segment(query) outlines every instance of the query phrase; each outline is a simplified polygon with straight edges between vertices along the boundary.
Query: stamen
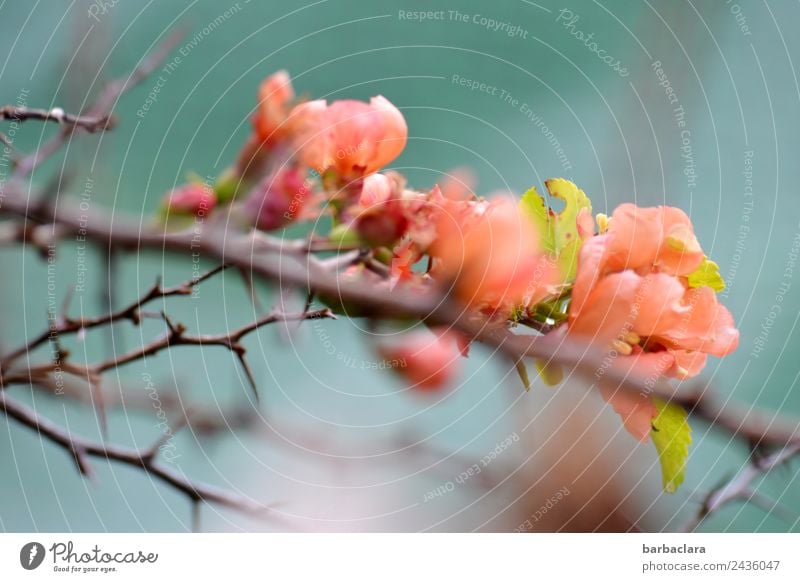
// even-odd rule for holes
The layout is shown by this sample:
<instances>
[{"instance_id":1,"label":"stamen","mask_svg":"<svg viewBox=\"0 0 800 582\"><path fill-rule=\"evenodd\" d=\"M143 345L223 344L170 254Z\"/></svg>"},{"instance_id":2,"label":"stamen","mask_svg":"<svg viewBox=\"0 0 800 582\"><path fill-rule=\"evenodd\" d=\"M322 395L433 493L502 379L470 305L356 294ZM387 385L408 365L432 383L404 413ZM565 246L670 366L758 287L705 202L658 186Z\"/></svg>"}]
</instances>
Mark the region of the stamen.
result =
<instances>
[{"instance_id":1,"label":"stamen","mask_svg":"<svg viewBox=\"0 0 800 582\"><path fill-rule=\"evenodd\" d=\"M600 234L604 234L608 229L610 222L610 220L608 216L602 213L598 213L596 216L596 221L598 225L598 229Z\"/></svg>"},{"instance_id":2,"label":"stamen","mask_svg":"<svg viewBox=\"0 0 800 582\"><path fill-rule=\"evenodd\" d=\"M614 350L623 355L629 355L632 353L632 349L631 345L621 340L618 339L611 343Z\"/></svg>"}]
</instances>

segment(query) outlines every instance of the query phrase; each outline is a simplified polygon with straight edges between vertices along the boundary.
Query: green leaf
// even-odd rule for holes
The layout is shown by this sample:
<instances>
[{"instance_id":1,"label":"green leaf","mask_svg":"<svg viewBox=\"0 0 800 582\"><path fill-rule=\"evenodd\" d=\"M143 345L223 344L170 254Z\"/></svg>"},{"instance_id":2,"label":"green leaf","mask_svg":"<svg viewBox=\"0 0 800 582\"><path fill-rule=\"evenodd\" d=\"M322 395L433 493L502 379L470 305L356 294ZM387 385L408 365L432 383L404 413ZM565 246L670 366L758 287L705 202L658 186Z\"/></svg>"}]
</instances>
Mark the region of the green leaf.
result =
<instances>
[{"instance_id":1,"label":"green leaf","mask_svg":"<svg viewBox=\"0 0 800 582\"><path fill-rule=\"evenodd\" d=\"M358 233L351 225L343 224L339 224L331 229L328 238L330 242L342 245L357 244L361 241L360 240Z\"/></svg>"},{"instance_id":2,"label":"green leaf","mask_svg":"<svg viewBox=\"0 0 800 582\"><path fill-rule=\"evenodd\" d=\"M537 371L545 384L550 387L558 385L563 379L563 370L560 365L553 363L549 363L545 360L537 359L536 362Z\"/></svg>"},{"instance_id":3,"label":"green leaf","mask_svg":"<svg viewBox=\"0 0 800 582\"><path fill-rule=\"evenodd\" d=\"M545 181L545 184L551 196L563 200L565 204L564 209L556 215L555 226L555 233L556 251L560 254L562 250L577 239L579 240L577 225L577 218L580 211L585 208L591 212L591 202L584 192L569 180L558 178Z\"/></svg>"},{"instance_id":4,"label":"green leaf","mask_svg":"<svg viewBox=\"0 0 800 582\"><path fill-rule=\"evenodd\" d=\"M554 220L543 198L538 192L535 187L531 187L528 191L523 194L519 204L521 209L532 221L537 230L541 234L540 242L542 250L551 253L556 253L554 226Z\"/></svg>"},{"instance_id":5,"label":"green leaf","mask_svg":"<svg viewBox=\"0 0 800 582\"><path fill-rule=\"evenodd\" d=\"M539 195L534 186L523 195L519 207L530 217L541 236L540 243L543 250L549 253L557 260L563 284L569 284L574 280L577 264L578 253L582 244L577 225L577 217L581 210L586 209L591 213L591 202L584 192L569 180L560 178L545 181L549 194L553 197L564 201L564 208L559 214L548 208L543 197Z\"/></svg>"},{"instance_id":6,"label":"green leaf","mask_svg":"<svg viewBox=\"0 0 800 582\"><path fill-rule=\"evenodd\" d=\"M576 277L579 252L583 242L581 238L577 236L562 248L558 256L557 261L563 283L571 283Z\"/></svg>"},{"instance_id":7,"label":"green leaf","mask_svg":"<svg viewBox=\"0 0 800 582\"><path fill-rule=\"evenodd\" d=\"M670 493L676 492L684 480L685 472L685 466L691 441L691 429L687 419L688 413L680 406L666 402L654 397L653 402L658 412L652 423L651 435L659 456L664 491Z\"/></svg>"},{"instance_id":8,"label":"green leaf","mask_svg":"<svg viewBox=\"0 0 800 582\"><path fill-rule=\"evenodd\" d=\"M216 180L213 187L217 200L220 204L225 204L232 201L236 196L238 191L243 188L247 188L247 185L243 185L241 177L237 176L235 172L230 169L223 172Z\"/></svg>"},{"instance_id":9,"label":"green leaf","mask_svg":"<svg viewBox=\"0 0 800 582\"><path fill-rule=\"evenodd\" d=\"M530 390L531 385L527 370L523 361L518 359L515 363L515 367L524 386L526 391Z\"/></svg>"},{"instance_id":10,"label":"green leaf","mask_svg":"<svg viewBox=\"0 0 800 582\"><path fill-rule=\"evenodd\" d=\"M726 285L724 280L720 273L718 264L705 257L703 262L695 271L688 275L688 281L689 287L694 288L706 286L711 288L718 293L725 289Z\"/></svg>"}]
</instances>

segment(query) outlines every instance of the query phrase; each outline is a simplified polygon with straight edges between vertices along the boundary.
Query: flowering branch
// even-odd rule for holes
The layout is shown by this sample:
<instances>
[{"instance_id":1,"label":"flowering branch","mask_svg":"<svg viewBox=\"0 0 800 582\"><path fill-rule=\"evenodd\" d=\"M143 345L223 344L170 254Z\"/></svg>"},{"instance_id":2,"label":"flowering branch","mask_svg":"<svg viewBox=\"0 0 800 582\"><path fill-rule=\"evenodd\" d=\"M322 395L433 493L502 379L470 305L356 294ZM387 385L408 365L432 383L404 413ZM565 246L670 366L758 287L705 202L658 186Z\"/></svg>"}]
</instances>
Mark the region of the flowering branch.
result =
<instances>
[{"instance_id":1,"label":"flowering branch","mask_svg":"<svg viewBox=\"0 0 800 582\"><path fill-rule=\"evenodd\" d=\"M709 356L724 357L736 349L740 337L732 316L716 295L725 287L717 265L704 254L689 217L677 207L642 208L624 203L609 216L592 214L591 199L571 181L556 178L545 183L551 197L564 201L564 209L556 213L533 187L517 201L507 196L490 201L474 196L466 185L443 182L426 192L410 189L400 173L382 170L405 148L408 130L401 111L380 95L368 102L297 99L288 74L284 70L267 78L260 87L252 131L235 161L210 184L190 181L165 194L157 216L158 226L142 227L142 218L89 210L62 196L53 204L54 186L32 198L32 189L15 180L7 186L0 210L23 224L0 230L0 242L30 244L47 251L58 241L78 236L108 252L109 261L124 250L164 252L232 267L241 274L255 305L254 279L297 290L308 298L301 313L274 311L230 332L194 336L163 312L154 314L141 309L154 299L189 294L193 286L224 268L172 288L156 286L129 306L95 318L72 319L65 313L48 330L0 358L1 385L45 383L56 368L89 381L102 414L102 374L178 345L225 347L237 357L257 398L256 384L241 339L264 325L284 321L335 317L334 312L369 318L374 326L409 320L423 322L428 329L402 334L399 344L374 346L384 361L404 361L403 367L389 367L419 389L440 389L451 381L455 362L476 341L491 347L517 369L526 389L530 384L524 360L534 359L543 382L558 384L565 368L587 378L620 415L627 430L642 442L652 438L660 458L665 491L674 492L681 484L691 436L687 413L746 441L751 450L774 455L774 448L797 446L797 421L766 422L750 412L720 405L704 390L676 389L667 379L685 380L700 373ZM107 130L118 97L156 67L178 39L174 34L157 53L143 61L132 74L109 85L85 115L18 107L3 108L0 119L58 121L65 125L57 136L18 163L15 178L26 177L76 130ZM137 325L142 317L161 317L166 333L132 350L91 365L72 364L58 337L127 320ZM268 234L296 222L313 221L328 234L293 241ZM14 369L18 360L51 339L56 345L54 362ZM728 501L715 497L708 502L708 514ZM314 297L327 307L311 311ZM82 467L82 456L63 443Z\"/></svg>"}]
</instances>

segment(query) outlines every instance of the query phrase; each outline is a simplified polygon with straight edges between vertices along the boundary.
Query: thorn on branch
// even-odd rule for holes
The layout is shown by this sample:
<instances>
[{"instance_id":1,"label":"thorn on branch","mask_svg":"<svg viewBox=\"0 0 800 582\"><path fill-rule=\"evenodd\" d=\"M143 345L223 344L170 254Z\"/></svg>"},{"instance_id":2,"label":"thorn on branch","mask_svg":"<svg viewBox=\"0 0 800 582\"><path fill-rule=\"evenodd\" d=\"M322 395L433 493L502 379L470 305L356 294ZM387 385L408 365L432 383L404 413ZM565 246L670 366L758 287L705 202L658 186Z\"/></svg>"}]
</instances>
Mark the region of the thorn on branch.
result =
<instances>
[{"instance_id":1,"label":"thorn on branch","mask_svg":"<svg viewBox=\"0 0 800 582\"><path fill-rule=\"evenodd\" d=\"M80 474L88 478L93 478L94 474L91 466L86 457L86 452L81 448L77 446L71 448L72 455Z\"/></svg>"},{"instance_id":2,"label":"thorn on branch","mask_svg":"<svg viewBox=\"0 0 800 582\"><path fill-rule=\"evenodd\" d=\"M729 504L735 501L753 502L757 506L770 512L775 509L776 503L756 492L754 484L756 480L767 475L773 470L789 462L800 455L800 443L795 442L765 457L756 464L749 464L734 477L724 479L705 496L698 512L688 520L681 529L688 532L693 531L703 523L709 516L713 515ZM754 497L758 500L753 501Z\"/></svg>"}]
</instances>

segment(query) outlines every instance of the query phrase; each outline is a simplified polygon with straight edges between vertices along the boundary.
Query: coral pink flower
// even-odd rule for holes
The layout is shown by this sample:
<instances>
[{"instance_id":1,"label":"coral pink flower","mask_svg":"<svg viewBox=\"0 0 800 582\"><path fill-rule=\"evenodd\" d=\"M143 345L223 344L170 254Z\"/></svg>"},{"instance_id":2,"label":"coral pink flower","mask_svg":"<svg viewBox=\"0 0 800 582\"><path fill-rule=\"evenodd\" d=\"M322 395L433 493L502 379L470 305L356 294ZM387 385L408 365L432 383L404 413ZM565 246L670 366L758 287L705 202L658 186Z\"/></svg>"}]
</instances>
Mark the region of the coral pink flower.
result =
<instances>
[{"instance_id":1,"label":"coral pink flower","mask_svg":"<svg viewBox=\"0 0 800 582\"><path fill-rule=\"evenodd\" d=\"M353 217L356 229L362 241L374 246L381 246L392 247L405 234L410 221L409 216L410 210L409 206L403 198L402 181L399 177L393 173L386 174L375 173L364 178L358 203L349 209L348 214Z\"/></svg>"},{"instance_id":2,"label":"coral pink flower","mask_svg":"<svg viewBox=\"0 0 800 582\"><path fill-rule=\"evenodd\" d=\"M582 246L569 311L568 334L578 335L603 344L628 360L617 365L631 365L637 373L653 377L670 376L682 379L698 374L705 365L707 355L722 357L732 352L738 345L739 334L729 311L719 303L715 291L709 287L689 287L687 276L698 268L705 258L687 216L677 208L641 208L625 203L614 212L606 233L587 239ZM606 396L625 419L626 428L638 438L646 438L649 431L649 420L655 412L649 399L621 393L612 395L606 391Z\"/></svg>"},{"instance_id":3,"label":"coral pink flower","mask_svg":"<svg viewBox=\"0 0 800 582\"><path fill-rule=\"evenodd\" d=\"M181 186L166 194L163 204L164 208L172 214L185 215L191 215L201 217L206 215L212 211L216 204L216 197L213 191L209 186L199 183L189 183Z\"/></svg>"},{"instance_id":4,"label":"coral pink flower","mask_svg":"<svg viewBox=\"0 0 800 582\"><path fill-rule=\"evenodd\" d=\"M256 225L259 229L268 231L284 227L300 218L311 192L311 186L302 171L293 167L286 167L275 172L266 178L253 190L245 204L245 208L255 216Z\"/></svg>"},{"instance_id":5,"label":"coral pink flower","mask_svg":"<svg viewBox=\"0 0 800 582\"><path fill-rule=\"evenodd\" d=\"M704 254L695 236L690 219L681 209L670 207L640 208L633 204L628 203L620 206L613 213L610 228L614 235L608 250L608 259L609 267L615 270L628 269L649 271L656 269L661 272L673 275L687 275L697 269L704 259Z\"/></svg>"},{"instance_id":6,"label":"coral pink flower","mask_svg":"<svg viewBox=\"0 0 800 582\"><path fill-rule=\"evenodd\" d=\"M477 179L473 171L468 168L457 168L444 175L439 182L439 188L442 196L447 199L452 200L466 200L475 196L474 189Z\"/></svg>"},{"instance_id":7,"label":"coral pink flower","mask_svg":"<svg viewBox=\"0 0 800 582\"><path fill-rule=\"evenodd\" d=\"M224 178L229 193L228 198L232 198L242 185L247 189L264 174L271 153L284 144L294 135L295 129L290 122L289 116L295 96L289 74L282 69L263 80L258 89L258 105L252 119L253 131L238 155L234 171Z\"/></svg>"},{"instance_id":8,"label":"coral pink flower","mask_svg":"<svg viewBox=\"0 0 800 582\"><path fill-rule=\"evenodd\" d=\"M321 174L332 169L342 181L356 180L373 173L390 163L400 154L405 145L407 137L407 125L400 111L382 96L372 97L369 103L351 100L336 101L329 106L325 100L310 101L297 106L291 113L291 123L298 131L297 146L301 160Z\"/></svg>"},{"instance_id":9,"label":"coral pink flower","mask_svg":"<svg viewBox=\"0 0 800 582\"><path fill-rule=\"evenodd\" d=\"M364 178L361 193L358 202L361 207L367 208L384 203L392 197L394 190L394 184L391 178L385 174L375 173Z\"/></svg>"},{"instance_id":10,"label":"coral pink flower","mask_svg":"<svg viewBox=\"0 0 800 582\"><path fill-rule=\"evenodd\" d=\"M424 390L435 390L445 386L453 381L458 371L458 361L461 355L457 338L448 332L440 331L416 330L406 334L393 344L379 347L379 353L391 366L393 371L407 380L412 387Z\"/></svg>"},{"instance_id":11,"label":"coral pink flower","mask_svg":"<svg viewBox=\"0 0 800 582\"><path fill-rule=\"evenodd\" d=\"M394 286L399 282L409 281L414 275L413 265L420 260L421 254L416 247L413 241L408 240L394 249L390 267L390 280Z\"/></svg>"},{"instance_id":12,"label":"coral pink flower","mask_svg":"<svg viewBox=\"0 0 800 582\"><path fill-rule=\"evenodd\" d=\"M490 202L480 201L458 202L448 201L436 218L437 237L429 250L436 263L430 274L444 285L452 285L453 296L466 305L489 314L507 317L515 307L536 303L552 292L556 270L544 254L538 252L539 238L531 222L521 215L514 201L509 198L498 198Z\"/></svg>"},{"instance_id":13,"label":"coral pink flower","mask_svg":"<svg viewBox=\"0 0 800 582\"><path fill-rule=\"evenodd\" d=\"M286 122L290 111L290 104L294 99L295 95L288 72L281 70L266 78L261 84L258 93L259 104L252 121L255 133L261 143L269 145L276 143L285 138L291 129Z\"/></svg>"}]
</instances>

